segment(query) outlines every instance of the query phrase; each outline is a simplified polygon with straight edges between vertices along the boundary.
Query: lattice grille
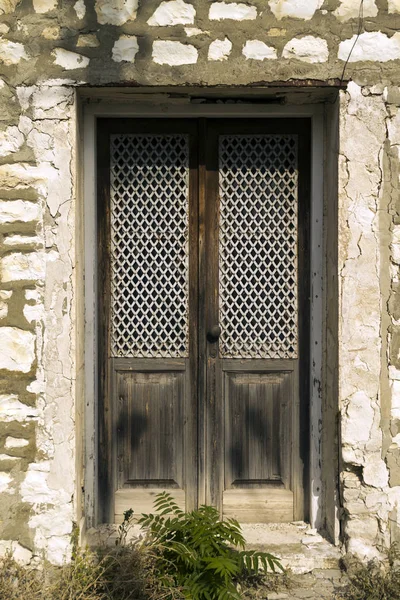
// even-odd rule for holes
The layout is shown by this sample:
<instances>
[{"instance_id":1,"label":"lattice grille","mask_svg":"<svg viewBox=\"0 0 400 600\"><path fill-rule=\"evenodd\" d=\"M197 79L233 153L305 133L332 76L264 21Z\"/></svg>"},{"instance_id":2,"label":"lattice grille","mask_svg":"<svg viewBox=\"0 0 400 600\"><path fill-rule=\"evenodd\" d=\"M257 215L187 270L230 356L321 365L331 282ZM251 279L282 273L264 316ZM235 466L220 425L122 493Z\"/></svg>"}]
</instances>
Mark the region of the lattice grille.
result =
<instances>
[{"instance_id":1,"label":"lattice grille","mask_svg":"<svg viewBox=\"0 0 400 600\"><path fill-rule=\"evenodd\" d=\"M188 138L183 135L123 135L112 135L111 145L111 236L112 300L111 304L112 330L112 356L125 357L185 357L188 353Z\"/></svg>"},{"instance_id":2,"label":"lattice grille","mask_svg":"<svg viewBox=\"0 0 400 600\"><path fill-rule=\"evenodd\" d=\"M221 356L237 358L296 358L298 333L297 318L297 136L281 135L227 135L220 137L220 238L219 247L220 273L219 293L221 334L220 343Z\"/></svg>"}]
</instances>

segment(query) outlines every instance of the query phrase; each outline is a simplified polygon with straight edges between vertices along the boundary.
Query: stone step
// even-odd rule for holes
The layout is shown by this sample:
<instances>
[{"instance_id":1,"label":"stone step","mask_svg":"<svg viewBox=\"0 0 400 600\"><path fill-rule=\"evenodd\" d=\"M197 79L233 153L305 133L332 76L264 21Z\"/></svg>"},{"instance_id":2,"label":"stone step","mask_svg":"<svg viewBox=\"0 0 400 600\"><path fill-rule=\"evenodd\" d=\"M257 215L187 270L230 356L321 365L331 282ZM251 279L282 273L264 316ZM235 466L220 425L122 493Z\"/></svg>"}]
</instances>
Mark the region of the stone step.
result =
<instances>
[{"instance_id":1,"label":"stone step","mask_svg":"<svg viewBox=\"0 0 400 600\"><path fill-rule=\"evenodd\" d=\"M280 558L284 567L289 568L295 574L309 573L315 570L338 570L339 562L342 555L340 549L329 542L314 529L307 524L302 522L274 524L242 524L242 530L247 543L246 548L268 552Z\"/></svg>"}]
</instances>

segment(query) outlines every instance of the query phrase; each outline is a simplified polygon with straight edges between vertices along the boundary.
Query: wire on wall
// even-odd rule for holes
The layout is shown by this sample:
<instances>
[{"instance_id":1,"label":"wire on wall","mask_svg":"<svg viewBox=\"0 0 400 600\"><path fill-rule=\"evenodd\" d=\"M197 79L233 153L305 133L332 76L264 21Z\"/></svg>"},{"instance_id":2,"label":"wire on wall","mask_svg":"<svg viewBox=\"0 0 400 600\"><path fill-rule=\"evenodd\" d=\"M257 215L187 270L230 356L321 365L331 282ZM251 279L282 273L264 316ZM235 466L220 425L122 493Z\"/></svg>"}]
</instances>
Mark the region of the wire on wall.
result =
<instances>
[{"instance_id":1,"label":"wire on wall","mask_svg":"<svg viewBox=\"0 0 400 600\"><path fill-rule=\"evenodd\" d=\"M344 80L346 69L354 49L362 32L364 28L364 12L363 14L364 6L364 0L361 0L359 9L358 22L358 26L356 38L351 48L348 56L345 62L342 73L340 81L340 88L342 85Z\"/></svg>"}]
</instances>

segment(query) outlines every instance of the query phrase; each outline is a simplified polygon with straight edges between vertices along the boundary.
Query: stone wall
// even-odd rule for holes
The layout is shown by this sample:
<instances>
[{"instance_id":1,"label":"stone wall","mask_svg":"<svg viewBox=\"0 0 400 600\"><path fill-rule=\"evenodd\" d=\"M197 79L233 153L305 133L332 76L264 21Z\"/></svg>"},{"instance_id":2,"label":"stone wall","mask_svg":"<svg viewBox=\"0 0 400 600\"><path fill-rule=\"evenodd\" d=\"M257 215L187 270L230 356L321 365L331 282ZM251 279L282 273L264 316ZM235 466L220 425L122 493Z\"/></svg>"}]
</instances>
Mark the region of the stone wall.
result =
<instances>
[{"instance_id":1,"label":"stone wall","mask_svg":"<svg viewBox=\"0 0 400 600\"><path fill-rule=\"evenodd\" d=\"M400 206L399 202L400 90L397 86L400 63L400 0L365 0L362 4L362 32L350 56L359 26L361 0L249 0L245 2L210 2L206 0L0 0L0 246L1 256L0 323L0 552L12 548L23 563L44 556L57 565L69 556L72 526L80 514L79 487L76 464L81 464L79 427L76 421L77 383L76 323L82 321L76 274L77 212L76 173L76 89L97 86L255 86L296 84L339 83L347 59L345 78L353 80L340 96L339 251L340 320L339 349L339 400L331 387L325 402L341 411L341 514L344 537L350 549L365 553L399 535L400 517ZM328 319L328 356L334 356L335 327L333 318ZM332 366L328 370L333 378L337 370Z\"/></svg>"}]
</instances>

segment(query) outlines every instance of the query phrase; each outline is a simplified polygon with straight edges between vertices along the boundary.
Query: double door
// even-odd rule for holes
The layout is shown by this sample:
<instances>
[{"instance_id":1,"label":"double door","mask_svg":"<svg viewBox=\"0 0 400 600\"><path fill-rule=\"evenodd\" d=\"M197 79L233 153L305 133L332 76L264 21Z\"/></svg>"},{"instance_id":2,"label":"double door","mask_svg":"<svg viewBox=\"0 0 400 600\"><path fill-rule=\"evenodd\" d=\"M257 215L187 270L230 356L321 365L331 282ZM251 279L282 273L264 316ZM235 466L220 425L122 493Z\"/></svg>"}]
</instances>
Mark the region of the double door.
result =
<instances>
[{"instance_id":1,"label":"double door","mask_svg":"<svg viewBox=\"0 0 400 600\"><path fill-rule=\"evenodd\" d=\"M233 516L241 522L281 522L307 518L307 477L309 356L309 209L310 149L309 122L305 119L120 119L99 119L98 138L99 390L99 490L103 521L118 522L129 507L140 513L151 511L155 494L167 489L181 507L189 510L203 503L215 505L223 516Z\"/></svg>"}]
</instances>

